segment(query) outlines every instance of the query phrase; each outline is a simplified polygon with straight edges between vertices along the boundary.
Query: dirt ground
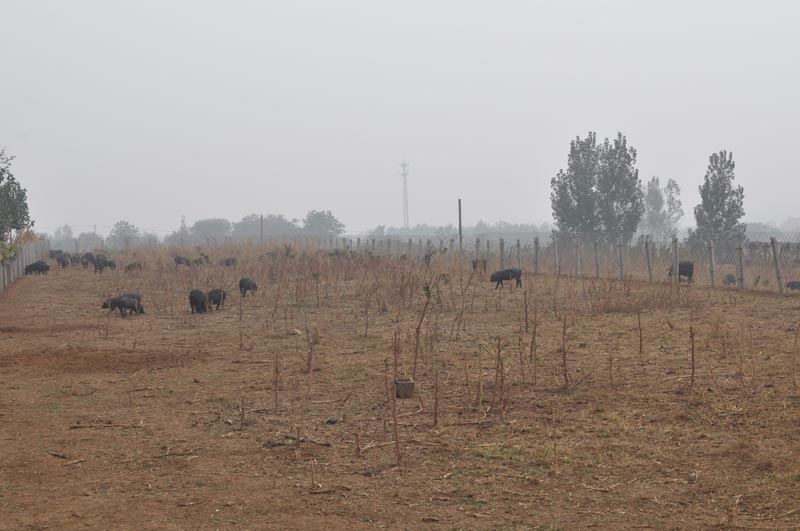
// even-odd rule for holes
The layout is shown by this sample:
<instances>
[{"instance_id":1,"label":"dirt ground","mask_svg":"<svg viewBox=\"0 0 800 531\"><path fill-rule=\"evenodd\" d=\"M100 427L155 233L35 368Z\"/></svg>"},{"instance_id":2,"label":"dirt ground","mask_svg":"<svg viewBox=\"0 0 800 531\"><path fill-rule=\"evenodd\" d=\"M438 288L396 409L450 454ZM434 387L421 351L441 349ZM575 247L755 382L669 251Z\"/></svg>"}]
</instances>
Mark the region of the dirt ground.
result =
<instances>
[{"instance_id":1,"label":"dirt ground","mask_svg":"<svg viewBox=\"0 0 800 531\"><path fill-rule=\"evenodd\" d=\"M722 289L525 275L523 287L498 289L446 256L437 256L431 269L412 261L342 257L242 259L236 268L174 266L167 254L147 256L143 274L53 268L48 276L22 278L0 300L0 530L83 529L695 529L800 529L800 392L796 388L795 349L800 299ZM229 300L222 311L192 316L186 297L191 287L229 289ZM146 313L124 319L100 309L102 297L140 288ZM396 332L399 376L412 376L416 351L416 393L412 399L389 400ZM253 276L261 289L242 300L235 283L244 275Z\"/></svg>"}]
</instances>

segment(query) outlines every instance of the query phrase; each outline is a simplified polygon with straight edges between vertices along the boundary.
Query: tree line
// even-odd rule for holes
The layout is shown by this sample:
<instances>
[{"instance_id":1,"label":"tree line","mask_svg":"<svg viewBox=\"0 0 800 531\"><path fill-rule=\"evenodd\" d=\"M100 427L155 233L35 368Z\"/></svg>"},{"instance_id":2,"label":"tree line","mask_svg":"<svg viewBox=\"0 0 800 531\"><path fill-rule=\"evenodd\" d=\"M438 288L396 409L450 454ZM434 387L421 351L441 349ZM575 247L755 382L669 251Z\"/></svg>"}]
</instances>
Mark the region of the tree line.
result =
<instances>
[{"instance_id":1,"label":"tree line","mask_svg":"<svg viewBox=\"0 0 800 531\"><path fill-rule=\"evenodd\" d=\"M675 235L678 222L683 215L679 185L669 178L662 188L660 177L653 176L643 188L636 165L637 153L621 132L615 138L598 143L595 132L589 132L585 138L576 137L570 144L566 169L561 169L551 180L551 205L558 234L589 240L630 243L635 234ZM722 150L710 156L703 183L699 188L701 202L694 209L696 227L689 230L689 244L711 241L744 241L747 227L742 222L744 192L742 186L735 186L735 165L732 153Z\"/></svg>"},{"instance_id":2,"label":"tree line","mask_svg":"<svg viewBox=\"0 0 800 531\"><path fill-rule=\"evenodd\" d=\"M223 218L200 219L189 227L183 218L179 229L164 237L163 243L176 246L185 245L215 243L224 243L230 241L258 241L262 238L267 239L279 237L283 238L304 237L325 238L334 237L344 232L344 225L329 211L312 210L307 213L303 220L294 219L290 220L281 215L267 214L249 214L236 223ZM56 230L53 236L53 247L69 250L75 248L76 242L79 249L91 249L103 246L118 249L136 246L153 246L162 242L157 234L144 231L129 221L121 220L115 223L105 241L96 233L81 233L77 238L73 237L72 229L67 225Z\"/></svg>"}]
</instances>

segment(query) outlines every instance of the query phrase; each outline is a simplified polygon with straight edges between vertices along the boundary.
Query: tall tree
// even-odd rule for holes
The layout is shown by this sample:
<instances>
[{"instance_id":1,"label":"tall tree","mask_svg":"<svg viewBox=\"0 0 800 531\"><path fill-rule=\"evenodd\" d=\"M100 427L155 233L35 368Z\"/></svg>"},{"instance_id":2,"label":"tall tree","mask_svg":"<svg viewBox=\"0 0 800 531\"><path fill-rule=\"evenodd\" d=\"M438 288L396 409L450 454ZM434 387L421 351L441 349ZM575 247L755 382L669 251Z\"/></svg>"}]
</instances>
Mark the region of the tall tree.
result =
<instances>
[{"instance_id":1,"label":"tall tree","mask_svg":"<svg viewBox=\"0 0 800 531\"><path fill-rule=\"evenodd\" d=\"M135 226L127 221L121 220L116 223L112 229L106 241L107 245L110 247L119 249L137 245L140 234L140 230Z\"/></svg>"},{"instance_id":2,"label":"tall tree","mask_svg":"<svg viewBox=\"0 0 800 531\"><path fill-rule=\"evenodd\" d=\"M597 182L597 210L605 238L610 241L617 241L620 237L626 242L630 241L637 228L644 209L641 185L635 165L637 154L634 148L628 146L626 137L619 133L612 143L607 138L599 149L599 172Z\"/></svg>"},{"instance_id":3,"label":"tall tree","mask_svg":"<svg viewBox=\"0 0 800 531\"><path fill-rule=\"evenodd\" d=\"M190 229L192 240L197 243L204 243L208 242L224 243L225 239L231 235L231 223L227 219L219 218L205 219L196 221Z\"/></svg>"},{"instance_id":4,"label":"tall tree","mask_svg":"<svg viewBox=\"0 0 800 531\"><path fill-rule=\"evenodd\" d=\"M734 186L735 172L735 164L732 153L722 150L711 155L703 183L699 188L701 203L696 206L694 210L696 225L696 229L690 233L690 238L696 242L718 241L737 242L744 240L746 231L746 225L740 221L744 214L743 202L744 196L743 186Z\"/></svg>"},{"instance_id":5,"label":"tall tree","mask_svg":"<svg viewBox=\"0 0 800 531\"><path fill-rule=\"evenodd\" d=\"M331 211L320 211L312 210L307 213L303 222L303 230L307 233L319 237L334 237L344 232L344 224L340 222L337 218L332 215Z\"/></svg>"},{"instance_id":6,"label":"tall tree","mask_svg":"<svg viewBox=\"0 0 800 531\"><path fill-rule=\"evenodd\" d=\"M639 230L644 234L674 236L676 232L677 223L684 214L680 197L680 187L673 179L669 179L662 189L659 178L654 176L648 181L644 197L644 212Z\"/></svg>"},{"instance_id":7,"label":"tall tree","mask_svg":"<svg viewBox=\"0 0 800 531\"><path fill-rule=\"evenodd\" d=\"M590 238L599 235L599 222L596 205L597 196L596 191L599 165L598 160L599 155L596 144L596 133L590 131L585 139L578 137L571 141L566 173L562 168L551 181L551 201L554 219L559 232L574 235L585 235Z\"/></svg>"},{"instance_id":8,"label":"tall tree","mask_svg":"<svg viewBox=\"0 0 800 531\"><path fill-rule=\"evenodd\" d=\"M93 232L85 232L79 234L76 240L80 251L91 251L102 247L102 240L99 235Z\"/></svg>"},{"instance_id":9,"label":"tall tree","mask_svg":"<svg viewBox=\"0 0 800 531\"><path fill-rule=\"evenodd\" d=\"M22 188L15 178L10 169L14 157L6 155L5 150L0 148L0 241L5 241L11 231L21 231L33 226L33 222L30 218L28 206L26 189Z\"/></svg>"},{"instance_id":10,"label":"tall tree","mask_svg":"<svg viewBox=\"0 0 800 531\"><path fill-rule=\"evenodd\" d=\"M607 139L598 147L595 133L590 132L585 139L577 138L571 142L566 171L562 170L551 180L551 203L555 222L559 232L591 239L600 238L615 242L620 236L629 242L637 227L644 209L641 185L636 167L636 150L628 146L626 137L619 133L613 142Z\"/></svg>"}]
</instances>

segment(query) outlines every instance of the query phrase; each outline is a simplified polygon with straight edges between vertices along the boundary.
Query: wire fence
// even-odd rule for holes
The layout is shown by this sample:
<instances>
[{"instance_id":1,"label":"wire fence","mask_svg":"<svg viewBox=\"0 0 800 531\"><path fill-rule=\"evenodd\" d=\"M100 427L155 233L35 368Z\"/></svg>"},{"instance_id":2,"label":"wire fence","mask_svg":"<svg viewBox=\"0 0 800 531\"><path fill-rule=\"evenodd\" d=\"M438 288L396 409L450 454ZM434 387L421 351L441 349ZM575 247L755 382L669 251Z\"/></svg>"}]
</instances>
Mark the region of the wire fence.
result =
<instances>
[{"instance_id":1,"label":"wire fence","mask_svg":"<svg viewBox=\"0 0 800 531\"><path fill-rule=\"evenodd\" d=\"M697 285L785 293L800 290L800 233L748 233L744 242L692 242L684 235L640 235L629 244L594 241L586 237L560 236L556 234L496 233L460 241L457 235L437 237L423 236L400 238L331 238L320 240L320 247L327 250L346 249L390 256L405 256L421 259L450 251L461 251L477 269L494 270L515 267L533 273L547 273L588 278L611 278L655 282L689 282Z\"/></svg>"},{"instance_id":2,"label":"wire fence","mask_svg":"<svg viewBox=\"0 0 800 531\"><path fill-rule=\"evenodd\" d=\"M44 239L37 241L24 244L19 246L16 258L6 263L0 264L0 292L4 291L16 280L25 274L25 268L29 265L37 261L42 260L47 257L49 249L49 240Z\"/></svg>"}]
</instances>

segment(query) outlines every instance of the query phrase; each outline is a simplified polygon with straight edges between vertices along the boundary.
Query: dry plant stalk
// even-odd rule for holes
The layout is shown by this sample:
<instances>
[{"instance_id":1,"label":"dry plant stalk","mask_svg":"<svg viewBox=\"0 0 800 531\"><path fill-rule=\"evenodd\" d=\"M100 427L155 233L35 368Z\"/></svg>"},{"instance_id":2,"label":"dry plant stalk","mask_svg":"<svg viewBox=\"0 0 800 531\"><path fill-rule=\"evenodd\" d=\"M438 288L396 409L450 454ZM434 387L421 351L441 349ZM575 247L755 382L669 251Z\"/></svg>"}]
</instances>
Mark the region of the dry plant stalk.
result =
<instances>
[{"instance_id":1,"label":"dry plant stalk","mask_svg":"<svg viewBox=\"0 0 800 531\"><path fill-rule=\"evenodd\" d=\"M690 329L689 336L690 334L691 352L691 371L690 388L694 388L695 378L695 333L693 328L690 324Z\"/></svg>"},{"instance_id":2,"label":"dry plant stalk","mask_svg":"<svg viewBox=\"0 0 800 531\"><path fill-rule=\"evenodd\" d=\"M637 309L638 332L639 334L639 355L642 356L643 354L643 334L641 320L641 310Z\"/></svg>"},{"instance_id":3,"label":"dry plant stalk","mask_svg":"<svg viewBox=\"0 0 800 531\"><path fill-rule=\"evenodd\" d=\"M476 407L480 410L482 410L483 390L483 383L482 360L481 355L483 346L479 344L478 357L478 373L479 371L478 380L478 384L476 400Z\"/></svg>"},{"instance_id":4,"label":"dry plant stalk","mask_svg":"<svg viewBox=\"0 0 800 531\"><path fill-rule=\"evenodd\" d=\"M412 375L412 379L416 381L417 368L419 352L421 327L425 317L431 298L433 292L432 287L429 283L424 286L425 297L425 303L415 330L415 347L413 367Z\"/></svg>"},{"instance_id":5,"label":"dry plant stalk","mask_svg":"<svg viewBox=\"0 0 800 531\"><path fill-rule=\"evenodd\" d=\"M562 373L564 385L564 388L567 392L569 389L569 375L567 361L567 335L566 337L567 320L566 315L563 319L562 334L562 345L561 349L562 359Z\"/></svg>"},{"instance_id":6,"label":"dry plant stalk","mask_svg":"<svg viewBox=\"0 0 800 531\"><path fill-rule=\"evenodd\" d=\"M797 388L796 373L796 359L798 339L798 335L800 332L800 325L799 323L795 331L794 344L792 354L792 379L793 389L796 390Z\"/></svg>"},{"instance_id":7,"label":"dry plant stalk","mask_svg":"<svg viewBox=\"0 0 800 531\"><path fill-rule=\"evenodd\" d=\"M275 349L274 360L273 382L274 394L274 408L276 412L278 411L279 401L279 388L278 390L279 382L279 353L278 349Z\"/></svg>"},{"instance_id":8,"label":"dry plant stalk","mask_svg":"<svg viewBox=\"0 0 800 531\"><path fill-rule=\"evenodd\" d=\"M438 426L438 418L439 396L439 373L437 368L434 375L434 400L433 419L433 423L434 427Z\"/></svg>"}]
</instances>

